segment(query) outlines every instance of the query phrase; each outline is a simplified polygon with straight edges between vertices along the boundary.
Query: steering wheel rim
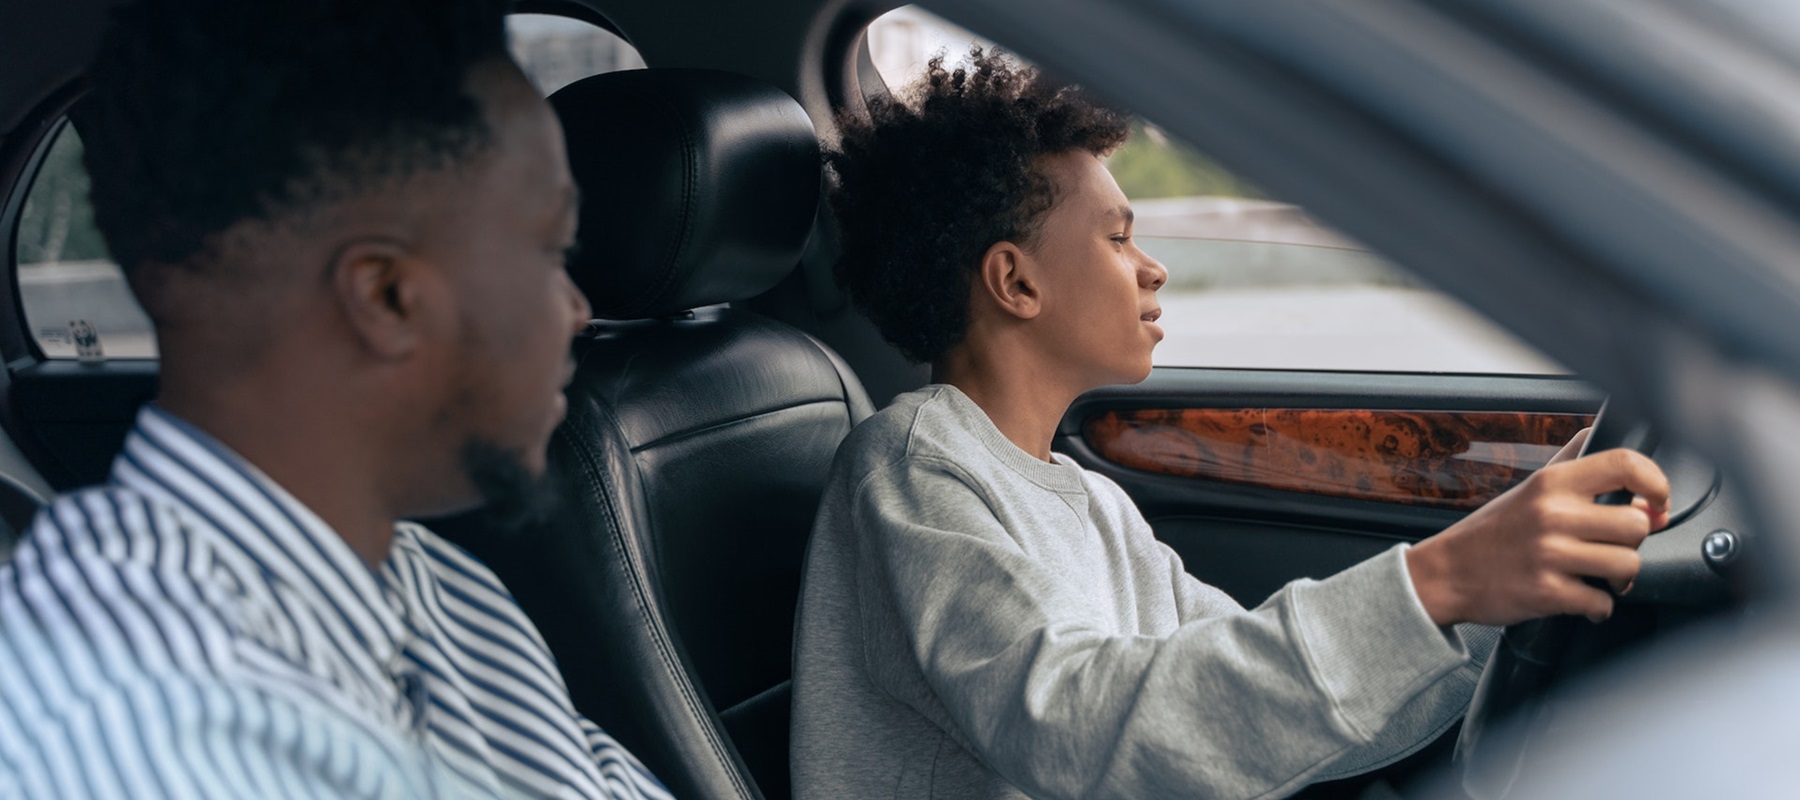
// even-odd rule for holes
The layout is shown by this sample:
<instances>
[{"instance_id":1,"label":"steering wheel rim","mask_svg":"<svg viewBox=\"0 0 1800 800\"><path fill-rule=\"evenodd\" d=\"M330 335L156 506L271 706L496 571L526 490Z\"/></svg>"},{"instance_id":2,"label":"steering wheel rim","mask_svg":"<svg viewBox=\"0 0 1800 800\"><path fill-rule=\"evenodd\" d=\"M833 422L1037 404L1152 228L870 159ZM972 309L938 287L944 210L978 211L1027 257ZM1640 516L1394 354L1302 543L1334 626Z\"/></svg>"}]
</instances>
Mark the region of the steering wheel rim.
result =
<instances>
[{"instance_id":1,"label":"steering wheel rim","mask_svg":"<svg viewBox=\"0 0 1800 800\"><path fill-rule=\"evenodd\" d=\"M1480 678L1459 735L1453 761L1467 793L1475 800L1501 800L1507 798L1540 727L1536 718L1545 710L1540 698L1555 676L1584 619L1569 614L1524 621L1506 627ZM1609 398L1595 417L1593 429L1579 456L1621 447L1650 455L1657 446L1657 436L1647 422L1629 413L1621 413ZM1597 504L1626 505L1633 500L1630 492L1622 490L1595 497ZM1515 721L1522 723L1501 734L1496 726ZM1588 582L1604 587L1596 578Z\"/></svg>"}]
</instances>

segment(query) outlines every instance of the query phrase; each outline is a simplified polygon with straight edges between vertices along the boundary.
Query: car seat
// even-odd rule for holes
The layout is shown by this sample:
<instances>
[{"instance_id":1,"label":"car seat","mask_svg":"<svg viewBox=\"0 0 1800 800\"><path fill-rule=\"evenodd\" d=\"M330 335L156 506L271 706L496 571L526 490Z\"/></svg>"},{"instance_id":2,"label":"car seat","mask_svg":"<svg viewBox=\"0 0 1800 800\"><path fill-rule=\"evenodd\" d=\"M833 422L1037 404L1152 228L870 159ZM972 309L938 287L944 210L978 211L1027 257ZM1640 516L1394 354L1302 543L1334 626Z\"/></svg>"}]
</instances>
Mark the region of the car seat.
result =
<instances>
[{"instance_id":1,"label":"car seat","mask_svg":"<svg viewBox=\"0 0 1800 800\"><path fill-rule=\"evenodd\" d=\"M508 585L556 655L576 706L634 752L681 798L787 798L792 629L806 543L829 464L841 439L873 409L853 372L827 347L788 325L727 305L764 292L796 267L813 222L820 191L819 145L804 110L784 92L744 76L711 70L651 69L598 75L568 86L550 97L564 124L570 162L583 197L578 249L568 268L601 318L577 341L567 420L554 435L549 454L562 502L551 520L509 533L468 517L435 526L490 565Z\"/></svg>"}]
</instances>

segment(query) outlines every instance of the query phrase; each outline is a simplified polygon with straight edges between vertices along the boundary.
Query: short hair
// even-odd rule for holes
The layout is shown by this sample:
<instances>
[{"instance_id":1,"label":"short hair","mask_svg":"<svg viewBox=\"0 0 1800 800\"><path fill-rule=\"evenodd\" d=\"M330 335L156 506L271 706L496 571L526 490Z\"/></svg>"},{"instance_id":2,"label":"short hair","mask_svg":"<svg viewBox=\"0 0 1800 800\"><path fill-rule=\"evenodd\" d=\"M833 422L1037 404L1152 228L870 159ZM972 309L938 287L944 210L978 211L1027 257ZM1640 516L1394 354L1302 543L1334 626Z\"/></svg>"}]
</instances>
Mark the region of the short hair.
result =
<instances>
[{"instance_id":1,"label":"short hair","mask_svg":"<svg viewBox=\"0 0 1800 800\"><path fill-rule=\"evenodd\" d=\"M82 127L96 222L114 257L129 272L143 264L197 266L220 233L243 220L284 220L420 172L448 167L481 151L491 138L482 108L468 90L471 70L486 59L505 56L504 0L141 0L119 8L91 69L92 89L76 112Z\"/></svg>"},{"instance_id":2,"label":"short hair","mask_svg":"<svg viewBox=\"0 0 1800 800\"><path fill-rule=\"evenodd\" d=\"M1055 185L1037 167L1039 157L1073 150L1105 156L1122 144L1130 133L1128 117L1098 103L1077 87L1056 81L1035 69L978 46L970 50L969 64L948 70L941 54L930 60L924 77L893 96L869 98L867 118L847 113L839 118L840 143L826 152L831 199L844 251L835 271L840 284L886 340L915 362L932 363L961 341L967 332L970 283L985 251L1001 240L1031 246L1045 214L1056 204Z\"/></svg>"}]
</instances>

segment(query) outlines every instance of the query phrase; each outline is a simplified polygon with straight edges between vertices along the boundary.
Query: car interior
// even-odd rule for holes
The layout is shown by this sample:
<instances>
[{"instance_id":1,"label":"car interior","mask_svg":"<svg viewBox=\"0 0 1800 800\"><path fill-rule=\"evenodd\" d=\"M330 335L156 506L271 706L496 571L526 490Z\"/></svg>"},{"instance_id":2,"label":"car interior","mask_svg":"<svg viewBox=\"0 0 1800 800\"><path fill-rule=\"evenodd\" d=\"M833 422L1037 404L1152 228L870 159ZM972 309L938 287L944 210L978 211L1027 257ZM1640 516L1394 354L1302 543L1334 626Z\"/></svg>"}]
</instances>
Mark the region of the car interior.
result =
<instances>
[{"instance_id":1,"label":"car interior","mask_svg":"<svg viewBox=\"0 0 1800 800\"><path fill-rule=\"evenodd\" d=\"M596 25L630 44L648 67L585 76L551 92L583 199L580 250L568 267L599 317L576 339L567 418L550 444L562 504L548 520L501 533L478 512L426 523L490 564L545 635L579 708L627 746L681 798L787 798L792 627L806 541L832 453L852 426L928 376L882 341L833 284L834 230L822 198L821 141L830 142L832 117L889 88L871 61L864 30L898 3L818 0L651 2L647 0L519 0L515 10ZM1092 391L1068 411L1054 447L1122 485L1192 572L1250 607L1295 578L1327 576L1392 546L1437 532L1526 476L1599 412L1605 393L1573 375L1216 368L1159 365L1145 383ZM0 529L9 544L46 496L103 479L138 406L156 392L155 358L52 356L22 288L19 234L32 186L59 135L83 129L81 68L105 20L105 0L73 0L6 10L23 24L0 25L0 127L0 233L10 279L0 282ZM1676 487L1671 527L1647 542L1641 587L1610 623L1580 633L1550 681L1561 681L1679 628L1741 608L1740 543L1752 538L1731 481L1701 457L1672 446L1655 452ZM1452 760L1456 730L1405 760L1367 775L1310 787L1301 797L1355 797L1407 791ZM1037 55L1030 31L986 28L978 33Z\"/></svg>"},{"instance_id":2,"label":"car interior","mask_svg":"<svg viewBox=\"0 0 1800 800\"><path fill-rule=\"evenodd\" d=\"M804 549L832 454L853 425L873 410L850 367L816 339L780 321L732 307L767 290L789 271L805 245L818 202L820 162L814 128L799 105L779 89L735 73L695 69L645 70L593 75L550 96L565 125L574 175L583 193L583 228L633 230L633 236L585 240L568 268L603 317L577 342L568 416L553 440L551 458L563 480L560 509L548 523L499 533L478 514L431 525L479 556L506 581L568 672L608 678L569 686L578 707L600 716L681 797L749 797L787 783L789 653Z\"/></svg>"}]
</instances>

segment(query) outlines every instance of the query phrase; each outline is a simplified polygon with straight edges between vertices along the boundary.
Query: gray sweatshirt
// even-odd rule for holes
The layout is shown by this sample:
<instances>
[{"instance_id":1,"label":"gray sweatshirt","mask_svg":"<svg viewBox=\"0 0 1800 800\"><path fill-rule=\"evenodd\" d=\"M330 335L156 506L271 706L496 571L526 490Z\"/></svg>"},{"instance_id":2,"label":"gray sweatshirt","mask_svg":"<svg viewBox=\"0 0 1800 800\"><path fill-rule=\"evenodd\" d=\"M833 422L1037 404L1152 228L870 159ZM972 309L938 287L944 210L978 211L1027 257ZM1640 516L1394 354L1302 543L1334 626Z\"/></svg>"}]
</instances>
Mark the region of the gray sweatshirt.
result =
<instances>
[{"instance_id":1,"label":"gray sweatshirt","mask_svg":"<svg viewBox=\"0 0 1800 800\"><path fill-rule=\"evenodd\" d=\"M837 454L810 544L796 633L792 757L794 791L800 799L915 798L1259 797L1286 794L1310 782L1359 772L1406 755L1433 739L1461 716L1494 638L1492 629L1449 630L1433 625L1415 596L1399 546L1323 581L1298 580L1250 611L1188 574L1117 485L1057 454L1053 464L1035 459L1008 441L974 402L953 387L938 385L907 394L854 430Z\"/></svg>"}]
</instances>

